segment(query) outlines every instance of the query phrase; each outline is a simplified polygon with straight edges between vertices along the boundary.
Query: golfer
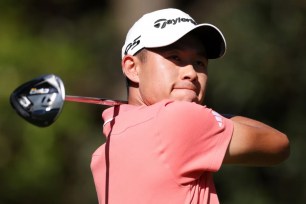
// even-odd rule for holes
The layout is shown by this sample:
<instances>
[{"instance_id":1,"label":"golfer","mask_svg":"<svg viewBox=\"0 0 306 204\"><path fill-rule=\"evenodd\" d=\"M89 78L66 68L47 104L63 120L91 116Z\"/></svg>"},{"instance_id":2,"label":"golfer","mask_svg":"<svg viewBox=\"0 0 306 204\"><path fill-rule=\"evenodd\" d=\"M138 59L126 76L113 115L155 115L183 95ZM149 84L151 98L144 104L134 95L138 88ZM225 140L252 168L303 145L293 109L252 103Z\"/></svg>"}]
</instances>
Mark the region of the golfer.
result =
<instances>
[{"instance_id":1,"label":"golfer","mask_svg":"<svg viewBox=\"0 0 306 204\"><path fill-rule=\"evenodd\" d=\"M122 71L126 77L128 89L128 104L113 107L105 110L102 115L104 122L103 131L108 140L93 153L91 167L98 196L99 203L122 204L215 204L219 202L213 179L213 173L219 170L223 164L231 164L251 166L268 166L278 164L286 159L289 155L289 142L287 136L281 132L267 125L255 120L240 116L223 116L216 111L204 105L204 99L208 76L208 63L210 59L216 59L225 55L226 43L223 35L218 28L210 24L197 24L193 18L180 10L169 8L155 11L144 15L130 28L122 49Z\"/></svg>"}]
</instances>

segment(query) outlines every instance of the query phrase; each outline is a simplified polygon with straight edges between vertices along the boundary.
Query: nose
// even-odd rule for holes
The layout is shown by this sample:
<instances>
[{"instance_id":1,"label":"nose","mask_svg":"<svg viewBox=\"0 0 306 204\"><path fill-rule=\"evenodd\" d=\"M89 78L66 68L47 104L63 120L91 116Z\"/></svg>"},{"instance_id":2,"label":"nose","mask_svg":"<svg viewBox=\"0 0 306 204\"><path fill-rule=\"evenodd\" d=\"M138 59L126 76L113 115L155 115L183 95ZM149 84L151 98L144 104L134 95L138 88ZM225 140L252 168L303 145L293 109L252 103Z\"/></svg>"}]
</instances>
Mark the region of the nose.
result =
<instances>
[{"instance_id":1,"label":"nose","mask_svg":"<svg viewBox=\"0 0 306 204\"><path fill-rule=\"evenodd\" d=\"M187 64L189 65L185 65L184 68L183 66L181 70L182 74L182 79L193 81L196 79L197 79L197 73L192 64Z\"/></svg>"}]
</instances>

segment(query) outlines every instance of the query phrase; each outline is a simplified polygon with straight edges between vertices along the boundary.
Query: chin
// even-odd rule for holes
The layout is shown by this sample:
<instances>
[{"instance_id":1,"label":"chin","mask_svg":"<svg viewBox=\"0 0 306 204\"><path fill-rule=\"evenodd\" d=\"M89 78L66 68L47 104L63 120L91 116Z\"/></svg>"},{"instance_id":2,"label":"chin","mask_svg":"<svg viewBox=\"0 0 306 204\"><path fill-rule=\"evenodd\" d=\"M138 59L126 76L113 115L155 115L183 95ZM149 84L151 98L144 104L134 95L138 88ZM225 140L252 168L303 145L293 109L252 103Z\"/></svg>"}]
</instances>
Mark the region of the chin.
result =
<instances>
[{"instance_id":1,"label":"chin","mask_svg":"<svg viewBox=\"0 0 306 204\"><path fill-rule=\"evenodd\" d=\"M185 92L173 95L172 95L171 99L179 101L193 102L199 104L201 104L203 101L203 97L199 96L193 92L192 92L188 91L190 92Z\"/></svg>"}]
</instances>

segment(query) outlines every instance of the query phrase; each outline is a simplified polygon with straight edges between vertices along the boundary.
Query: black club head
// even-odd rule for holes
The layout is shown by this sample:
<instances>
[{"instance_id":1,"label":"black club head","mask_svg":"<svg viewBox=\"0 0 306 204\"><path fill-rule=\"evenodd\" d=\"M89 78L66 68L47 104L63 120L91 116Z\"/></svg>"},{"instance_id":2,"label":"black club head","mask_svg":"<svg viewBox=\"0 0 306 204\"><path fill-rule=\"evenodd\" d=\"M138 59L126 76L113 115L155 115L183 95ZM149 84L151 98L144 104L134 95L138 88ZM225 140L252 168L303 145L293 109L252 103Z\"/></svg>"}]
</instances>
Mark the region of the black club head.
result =
<instances>
[{"instance_id":1,"label":"black club head","mask_svg":"<svg viewBox=\"0 0 306 204\"><path fill-rule=\"evenodd\" d=\"M36 78L23 84L13 91L10 97L10 102L12 106L19 115L26 120L35 126L44 127L50 126L58 117L62 110L65 98L65 90L64 85L61 79L55 75L52 74L48 75L44 75Z\"/></svg>"}]
</instances>

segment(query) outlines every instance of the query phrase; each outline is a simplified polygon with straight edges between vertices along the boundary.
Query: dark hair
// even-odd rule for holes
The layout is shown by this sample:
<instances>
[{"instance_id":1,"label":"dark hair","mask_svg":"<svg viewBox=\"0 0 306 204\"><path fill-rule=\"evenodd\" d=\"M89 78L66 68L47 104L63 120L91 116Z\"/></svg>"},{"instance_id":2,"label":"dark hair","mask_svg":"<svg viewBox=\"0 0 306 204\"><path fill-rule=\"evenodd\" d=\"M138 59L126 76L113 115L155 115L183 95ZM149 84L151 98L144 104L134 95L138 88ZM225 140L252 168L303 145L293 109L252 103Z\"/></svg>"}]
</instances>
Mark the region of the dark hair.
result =
<instances>
[{"instance_id":1,"label":"dark hair","mask_svg":"<svg viewBox=\"0 0 306 204\"><path fill-rule=\"evenodd\" d=\"M142 49L134 55L137 57L142 63L145 63L147 58L147 49L144 48Z\"/></svg>"}]
</instances>

